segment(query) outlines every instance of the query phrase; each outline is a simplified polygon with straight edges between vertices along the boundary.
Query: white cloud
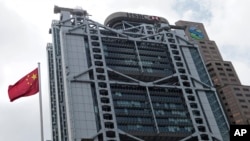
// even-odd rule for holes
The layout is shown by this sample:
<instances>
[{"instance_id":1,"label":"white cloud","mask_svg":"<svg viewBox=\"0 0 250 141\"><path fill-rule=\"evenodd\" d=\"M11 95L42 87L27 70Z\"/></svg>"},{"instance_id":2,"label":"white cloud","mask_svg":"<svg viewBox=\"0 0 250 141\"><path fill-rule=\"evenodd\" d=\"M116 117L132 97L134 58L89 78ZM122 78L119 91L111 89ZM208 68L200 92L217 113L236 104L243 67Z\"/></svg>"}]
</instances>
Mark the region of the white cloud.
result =
<instances>
[{"instance_id":1,"label":"white cloud","mask_svg":"<svg viewBox=\"0 0 250 141\"><path fill-rule=\"evenodd\" d=\"M218 1L216 0L213 4L211 11L213 16L210 22L206 24L206 27L211 40L215 40L221 52L224 59L228 61L232 61L239 76L243 84L250 84L250 80L245 77L250 70L250 63L248 58L250 50L250 44L249 42L250 34L247 33L250 31L250 26L248 25L250 21L248 14L250 10L248 6L250 3L249 1L240 1L228 0L225 4L225 2L220 0ZM243 74L242 67L245 69ZM238 65L239 62L242 62L242 64Z\"/></svg>"}]
</instances>

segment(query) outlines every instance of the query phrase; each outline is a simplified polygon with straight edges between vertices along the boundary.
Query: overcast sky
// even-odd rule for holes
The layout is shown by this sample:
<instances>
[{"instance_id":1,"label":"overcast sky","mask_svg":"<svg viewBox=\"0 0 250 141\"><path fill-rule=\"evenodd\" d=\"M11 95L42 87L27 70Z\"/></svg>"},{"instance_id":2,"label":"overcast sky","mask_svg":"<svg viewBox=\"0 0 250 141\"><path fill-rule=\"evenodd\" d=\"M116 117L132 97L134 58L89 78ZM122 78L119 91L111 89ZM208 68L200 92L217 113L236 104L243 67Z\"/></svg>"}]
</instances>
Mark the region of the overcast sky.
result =
<instances>
[{"instance_id":1,"label":"overcast sky","mask_svg":"<svg viewBox=\"0 0 250 141\"><path fill-rule=\"evenodd\" d=\"M55 15L53 12L54 5L72 8L79 6L88 11L91 15L92 19L102 23L109 14L119 11L132 12L165 17L172 24L179 20L202 22L205 26L210 39L216 42L224 59L232 62L243 85L250 85L250 78L248 72L250 72L250 28L249 24L250 0L157 0L39 0L0 0L0 92L0 141L40 141L39 96L37 95L19 99L13 102L9 101L7 90L9 85L13 84L25 75L37 67L37 63L41 62L42 87L44 122L44 129L45 139L51 139L51 133L49 109L48 82L46 44L51 41L51 36L48 32L51 24L52 19L59 19L59 14Z\"/></svg>"}]
</instances>

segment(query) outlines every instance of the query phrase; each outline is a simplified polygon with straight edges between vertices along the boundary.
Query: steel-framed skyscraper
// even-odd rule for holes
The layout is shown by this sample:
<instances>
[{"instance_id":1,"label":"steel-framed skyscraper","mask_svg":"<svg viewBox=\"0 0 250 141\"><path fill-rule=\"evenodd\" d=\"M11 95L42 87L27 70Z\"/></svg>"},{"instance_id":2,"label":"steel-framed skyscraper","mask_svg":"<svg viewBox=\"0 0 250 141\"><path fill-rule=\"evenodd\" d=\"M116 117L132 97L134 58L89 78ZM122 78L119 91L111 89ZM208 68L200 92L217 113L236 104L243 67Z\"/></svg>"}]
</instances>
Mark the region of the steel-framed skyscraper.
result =
<instances>
[{"instance_id":1,"label":"steel-framed skyscraper","mask_svg":"<svg viewBox=\"0 0 250 141\"><path fill-rule=\"evenodd\" d=\"M54 13L60 13L60 21L52 21L52 27L50 30L54 42L47 45L49 73L49 77L51 108L52 129L53 141L167 141L165 140L177 141L228 140L228 124L207 71L201 57L197 46L189 42L185 36L184 27L170 25L166 19L161 17L121 12L111 14L106 20L104 25L98 23L90 19L86 10L76 9L62 8L56 6Z\"/></svg>"}]
</instances>

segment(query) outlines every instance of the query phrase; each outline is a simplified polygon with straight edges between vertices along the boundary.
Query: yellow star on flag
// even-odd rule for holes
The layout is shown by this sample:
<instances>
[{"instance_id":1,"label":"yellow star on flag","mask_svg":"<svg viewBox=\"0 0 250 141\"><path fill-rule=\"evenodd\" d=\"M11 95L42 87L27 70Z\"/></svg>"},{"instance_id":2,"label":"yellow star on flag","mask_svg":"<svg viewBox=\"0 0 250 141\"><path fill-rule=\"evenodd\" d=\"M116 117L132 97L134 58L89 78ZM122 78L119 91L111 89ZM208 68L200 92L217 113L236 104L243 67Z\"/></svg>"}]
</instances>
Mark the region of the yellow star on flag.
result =
<instances>
[{"instance_id":1,"label":"yellow star on flag","mask_svg":"<svg viewBox=\"0 0 250 141\"><path fill-rule=\"evenodd\" d=\"M33 73L31 77L29 76L31 75L27 75L26 80L28 85L32 85L34 83L31 83L37 79L37 74ZM32 79L29 79L30 78Z\"/></svg>"},{"instance_id":2,"label":"yellow star on flag","mask_svg":"<svg viewBox=\"0 0 250 141\"><path fill-rule=\"evenodd\" d=\"M35 74L33 74L31 78L34 80L37 79L37 75Z\"/></svg>"}]
</instances>

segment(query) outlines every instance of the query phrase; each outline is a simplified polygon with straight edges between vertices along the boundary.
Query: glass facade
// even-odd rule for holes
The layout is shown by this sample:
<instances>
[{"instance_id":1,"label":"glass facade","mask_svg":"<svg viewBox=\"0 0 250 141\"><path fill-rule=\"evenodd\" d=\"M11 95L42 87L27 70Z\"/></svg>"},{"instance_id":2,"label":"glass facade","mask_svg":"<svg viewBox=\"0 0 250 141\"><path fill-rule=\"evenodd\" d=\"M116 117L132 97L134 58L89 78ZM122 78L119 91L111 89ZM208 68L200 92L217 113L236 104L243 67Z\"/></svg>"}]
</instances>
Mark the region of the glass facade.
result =
<instances>
[{"instance_id":1,"label":"glass facade","mask_svg":"<svg viewBox=\"0 0 250 141\"><path fill-rule=\"evenodd\" d=\"M211 108L213 112L215 118L223 139L225 140L229 140L229 130L227 121L224 114L222 110L222 106L221 106L218 98L215 93L216 92L210 91L205 92L205 93L209 102ZM195 65L201 81L202 82L210 86L211 86L211 82L206 69L204 65L201 57L199 53L197 48L189 48L190 52L195 63Z\"/></svg>"},{"instance_id":2,"label":"glass facade","mask_svg":"<svg viewBox=\"0 0 250 141\"><path fill-rule=\"evenodd\" d=\"M197 48L191 48L189 49L193 59L195 63L195 65L197 69L197 71L199 75L201 81L206 84L210 86L211 86L211 82L209 76L205 67L202 59L199 53Z\"/></svg>"},{"instance_id":3,"label":"glass facade","mask_svg":"<svg viewBox=\"0 0 250 141\"><path fill-rule=\"evenodd\" d=\"M180 140L184 141L199 140L224 140L225 134L221 131L228 128L222 121L226 122L224 116L221 112L220 107L210 107L210 104L217 101L217 97L206 97L213 96L216 92L211 88L207 94L205 88L200 86L206 84L208 88L212 86L203 63L195 46L186 41L181 27L171 29L166 19L158 17L159 22L149 18L152 16L143 15L149 19L142 19L128 18L126 13L120 12L112 14L105 22L107 24L103 25L89 19L81 10L77 12L71 9L57 7L55 11L60 11L61 15L60 21L52 23L51 31L53 39L53 44L48 44L47 49L48 54L50 94L51 104L52 128L53 141L82 141L86 140L105 141L152 141L169 140L176 141ZM207 103L206 107L203 103Z\"/></svg>"}]
</instances>

